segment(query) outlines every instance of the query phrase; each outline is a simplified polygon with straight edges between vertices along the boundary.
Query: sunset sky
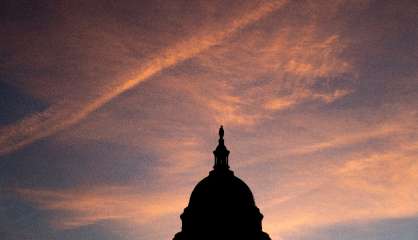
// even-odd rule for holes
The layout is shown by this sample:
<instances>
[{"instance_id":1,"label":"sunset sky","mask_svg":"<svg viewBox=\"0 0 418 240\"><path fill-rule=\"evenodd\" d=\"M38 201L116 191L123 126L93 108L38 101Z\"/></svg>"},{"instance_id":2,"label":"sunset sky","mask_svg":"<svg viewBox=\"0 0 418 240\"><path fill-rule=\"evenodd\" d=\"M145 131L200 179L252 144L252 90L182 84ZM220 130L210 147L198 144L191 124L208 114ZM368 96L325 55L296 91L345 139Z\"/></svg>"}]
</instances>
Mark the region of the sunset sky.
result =
<instances>
[{"instance_id":1,"label":"sunset sky","mask_svg":"<svg viewBox=\"0 0 418 240\"><path fill-rule=\"evenodd\" d=\"M275 240L417 240L418 233L418 1L391 1L331 0L327 1L159 0L100 0L43 1L7 0L0 3L0 240L169 240L180 230L181 222L179 218L195 185L211 171L219 126L224 124L226 145L231 152L229 162L234 173L248 184L264 217L263 228Z\"/></svg>"}]
</instances>

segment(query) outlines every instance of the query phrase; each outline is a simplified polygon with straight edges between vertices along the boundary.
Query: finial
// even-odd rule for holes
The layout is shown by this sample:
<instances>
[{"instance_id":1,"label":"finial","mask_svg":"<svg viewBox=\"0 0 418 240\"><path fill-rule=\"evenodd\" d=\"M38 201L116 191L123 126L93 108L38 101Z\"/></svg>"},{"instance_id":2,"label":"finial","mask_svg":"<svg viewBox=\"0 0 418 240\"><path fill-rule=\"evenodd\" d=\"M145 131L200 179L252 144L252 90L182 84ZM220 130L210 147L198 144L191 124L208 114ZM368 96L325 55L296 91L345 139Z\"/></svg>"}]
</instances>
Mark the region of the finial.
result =
<instances>
[{"instance_id":1,"label":"finial","mask_svg":"<svg viewBox=\"0 0 418 240\"><path fill-rule=\"evenodd\" d=\"M224 135L224 132L223 125L221 125L219 131L219 135L220 139L223 139Z\"/></svg>"},{"instance_id":2,"label":"finial","mask_svg":"<svg viewBox=\"0 0 418 240\"><path fill-rule=\"evenodd\" d=\"M218 169L229 169L228 161L229 151L224 144L224 138L223 140L224 134L224 130L222 125L221 124L219 131L219 138L218 145L213 153L214 153L215 159L215 164L214 166L215 170Z\"/></svg>"}]
</instances>

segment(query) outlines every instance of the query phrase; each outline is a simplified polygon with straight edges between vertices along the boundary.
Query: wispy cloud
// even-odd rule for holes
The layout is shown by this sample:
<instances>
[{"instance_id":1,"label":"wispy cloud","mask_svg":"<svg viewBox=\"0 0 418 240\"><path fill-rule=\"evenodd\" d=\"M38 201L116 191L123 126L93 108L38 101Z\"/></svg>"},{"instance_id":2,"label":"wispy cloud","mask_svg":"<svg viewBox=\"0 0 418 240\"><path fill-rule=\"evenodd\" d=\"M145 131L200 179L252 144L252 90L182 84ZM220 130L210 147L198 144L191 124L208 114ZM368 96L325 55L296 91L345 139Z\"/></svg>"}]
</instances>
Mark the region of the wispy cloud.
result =
<instances>
[{"instance_id":1,"label":"wispy cloud","mask_svg":"<svg viewBox=\"0 0 418 240\"><path fill-rule=\"evenodd\" d=\"M12 152L41 138L52 135L75 124L80 124L54 138L54 144L59 144L80 156L94 159L91 164L106 165L103 169L113 168L120 164L121 168L111 173L104 171L94 172L107 180L110 186L96 185L99 180L81 176L59 176L56 188L45 187L45 182L57 176L35 176L44 180L31 184L32 188L17 188L16 193L37 208L45 211L50 223L59 228L77 228L102 221L131 224L146 234L154 231L171 236L180 229L178 216L187 204L187 195L212 166L212 151L216 144L218 124L225 124L227 145L231 152L230 164L235 173L251 186L258 206L264 215L263 226L273 239L292 239L292 234L354 221L369 221L418 215L417 167L417 79L415 57L415 29L398 18L416 18L416 14L395 4L368 8L367 3L355 1L298 1L273 3L266 1L247 8L231 8L226 11L233 15L228 17L203 4L211 20L174 28L182 32L167 41L167 47L146 48L147 54L137 50L143 47L133 44L121 52L132 62L114 82L88 80L85 84L92 95L83 90L74 99L64 94L52 101L49 109L0 130L0 155ZM75 164L72 155L52 160L60 167ZM103 148L113 153L103 159L94 155ZM16 160L18 167L32 167L39 156L34 153L34 161L26 165ZM128 90L151 78L134 94ZM15 180L25 186L27 178L22 174ZM87 143L94 143L95 151L86 153ZM166 225L165 220L172 217L176 227ZM91 171L81 164L70 168ZM53 145L47 142L50 152L57 156ZM165 34L154 39L167 39ZM193 31L187 32L192 25Z\"/></svg>"},{"instance_id":2,"label":"wispy cloud","mask_svg":"<svg viewBox=\"0 0 418 240\"><path fill-rule=\"evenodd\" d=\"M364 221L376 219L397 218L414 216L418 214L416 203L418 197L418 193L415 187L418 181L416 172L417 168L415 157L418 150L416 143L407 147L403 146L381 153L377 152L366 154L354 154L346 158L341 164L316 174L325 174L319 178L323 179L311 188L305 188L304 192L299 193L281 202L274 202L271 207L267 202L267 211L273 211L267 215L266 228L275 233L284 236L293 232L312 229L343 222L358 221Z\"/></svg>"},{"instance_id":3,"label":"wispy cloud","mask_svg":"<svg viewBox=\"0 0 418 240\"><path fill-rule=\"evenodd\" d=\"M17 189L16 193L20 196L32 202L41 209L52 211L61 216L51 221L51 224L58 228L74 228L108 220L128 222L140 225L148 223L151 221L168 214L176 213L183 207L185 198L177 193L146 193L133 187L107 186L109 187L96 187L92 189L54 190L38 189Z\"/></svg>"},{"instance_id":4,"label":"wispy cloud","mask_svg":"<svg viewBox=\"0 0 418 240\"><path fill-rule=\"evenodd\" d=\"M309 170L309 178L301 174L299 179L289 179L284 182L280 181L284 188L271 191L260 207L265 215L264 228L274 237L281 239L288 234L339 223L360 220L367 220L406 217L418 214L418 208L416 204L418 197L416 186L418 182L416 156L418 149L417 143L408 141L386 151L380 152L355 153L344 156L340 163L325 168L317 167ZM117 221L143 226L170 214L177 214L187 205L187 194L191 189L182 188L175 191L155 192L144 191L134 187L95 187L87 189L50 190L44 189L17 189L16 193L23 198L31 202L41 209L52 211L55 217L51 218L51 224L59 228L75 228L106 220ZM169 181L176 181L172 177Z\"/></svg>"},{"instance_id":5,"label":"wispy cloud","mask_svg":"<svg viewBox=\"0 0 418 240\"><path fill-rule=\"evenodd\" d=\"M277 1L275 2L266 2L257 5L257 7L230 22L226 23L224 29L197 34L188 39L183 40L164 50L151 59L147 59L145 64L139 66L135 73L129 75L133 76L127 80L122 80L120 84L112 87L103 92L95 99L88 101L80 101L76 99L72 101L64 101L54 104L49 108L43 112L32 115L11 126L1 129L0 148L0 154L2 155L16 150L39 139L49 136L78 122L117 96L136 86L162 70L194 56L224 40L239 30L269 14L283 5L286 1Z\"/></svg>"},{"instance_id":6,"label":"wispy cloud","mask_svg":"<svg viewBox=\"0 0 418 240\"><path fill-rule=\"evenodd\" d=\"M176 72L175 76L166 76L165 87L190 94L198 107L205 109L209 112L208 116L213 118L215 122L232 125L253 126L268 118L276 112L294 107L305 102L316 102L331 103L352 93L354 89L347 87L340 87L334 83L340 78L350 76L349 81L355 81L355 75L351 73L352 67L348 60L341 56L346 44L338 35L323 33L315 23L307 26L294 24L280 26L272 32L261 29L247 29L241 33L239 40L235 39L228 40L195 58L188 64L199 70L191 72ZM300 29L294 33L295 28Z\"/></svg>"}]
</instances>

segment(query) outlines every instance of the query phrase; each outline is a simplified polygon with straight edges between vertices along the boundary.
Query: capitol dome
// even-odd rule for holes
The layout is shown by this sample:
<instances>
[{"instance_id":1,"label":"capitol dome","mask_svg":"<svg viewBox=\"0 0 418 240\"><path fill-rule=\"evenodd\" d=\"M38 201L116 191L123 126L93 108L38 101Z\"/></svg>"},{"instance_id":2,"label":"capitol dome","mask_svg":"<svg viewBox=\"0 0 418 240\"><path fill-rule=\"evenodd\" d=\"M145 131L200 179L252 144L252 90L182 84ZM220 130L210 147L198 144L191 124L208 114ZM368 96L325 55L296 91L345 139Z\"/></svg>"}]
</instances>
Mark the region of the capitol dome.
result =
<instances>
[{"instance_id":1,"label":"capitol dome","mask_svg":"<svg viewBox=\"0 0 418 240\"><path fill-rule=\"evenodd\" d=\"M221 207L225 206L232 207L251 207L255 206L253 195L250 189L242 180L235 176L231 170L217 171L214 170L205 178L198 183L192 192L188 206L197 208L202 207L206 208L209 207Z\"/></svg>"},{"instance_id":2,"label":"capitol dome","mask_svg":"<svg viewBox=\"0 0 418 240\"><path fill-rule=\"evenodd\" d=\"M245 182L235 176L233 172L229 168L228 162L229 152L225 146L223 137L224 133L222 125L219 132L220 137L218 145L214 152L215 161L214 168L209 175L199 182L192 192L188 205L181 214L182 226L182 231L175 235L174 240L218 240L237 239L260 240L270 240L268 234L262 231L262 220L263 216L256 206L252 192Z\"/></svg>"}]
</instances>

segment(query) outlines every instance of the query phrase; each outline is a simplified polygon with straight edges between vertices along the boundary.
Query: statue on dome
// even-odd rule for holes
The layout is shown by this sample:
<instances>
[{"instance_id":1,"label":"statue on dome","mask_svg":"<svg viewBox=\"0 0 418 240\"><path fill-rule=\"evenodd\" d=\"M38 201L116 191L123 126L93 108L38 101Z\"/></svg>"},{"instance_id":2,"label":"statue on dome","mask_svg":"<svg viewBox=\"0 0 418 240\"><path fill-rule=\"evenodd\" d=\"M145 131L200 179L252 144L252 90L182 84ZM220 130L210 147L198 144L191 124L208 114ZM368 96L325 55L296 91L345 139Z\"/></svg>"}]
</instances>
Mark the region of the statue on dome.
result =
<instances>
[{"instance_id":1,"label":"statue on dome","mask_svg":"<svg viewBox=\"0 0 418 240\"><path fill-rule=\"evenodd\" d=\"M224 135L224 132L223 125L221 125L219 131L219 135L220 139L223 139Z\"/></svg>"}]
</instances>

